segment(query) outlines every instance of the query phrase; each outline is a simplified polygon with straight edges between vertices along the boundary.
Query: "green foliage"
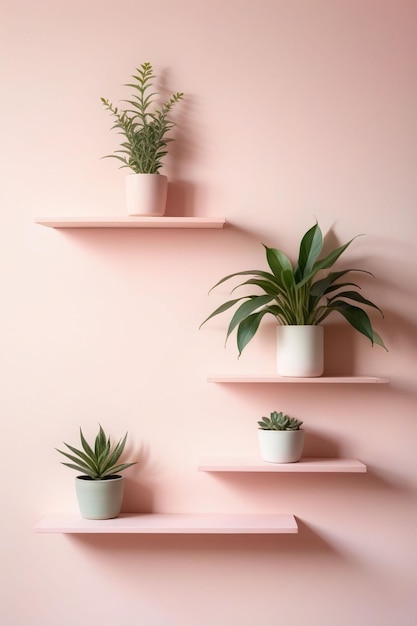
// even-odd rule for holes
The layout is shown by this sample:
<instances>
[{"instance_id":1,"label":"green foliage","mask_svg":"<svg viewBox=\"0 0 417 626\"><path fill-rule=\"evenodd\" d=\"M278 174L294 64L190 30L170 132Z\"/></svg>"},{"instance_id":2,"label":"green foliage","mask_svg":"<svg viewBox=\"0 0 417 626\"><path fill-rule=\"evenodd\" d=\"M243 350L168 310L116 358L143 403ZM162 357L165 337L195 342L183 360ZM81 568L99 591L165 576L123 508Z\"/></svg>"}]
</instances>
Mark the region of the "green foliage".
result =
<instances>
[{"instance_id":1,"label":"green foliage","mask_svg":"<svg viewBox=\"0 0 417 626\"><path fill-rule=\"evenodd\" d=\"M110 113L115 121L112 129L116 129L124 138L120 149L104 158L115 158L122 162L121 168L128 167L136 173L159 173L163 159L167 153L167 145L172 139L167 137L167 133L175 126L174 122L168 119L168 115L175 103L182 99L184 95L182 92L176 92L159 108L155 107L155 98L157 94L153 92L153 68L149 62L145 62L136 70L136 74L132 75L134 82L124 85L134 90L131 100L124 100L130 107L125 110L117 108L106 99L101 97L101 102Z\"/></svg>"},{"instance_id":2,"label":"green foliage","mask_svg":"<svg viewBox=\"0 0 417 626\"><path fill-rule=\"evenodd\" d=\"M270 413L270 417L262 417L262 421L258 421L259 429L266 430L278 430L282 431L285 430L290 431L299 430L303 422L295 418L285 415L281 412L274 411Z\"/></svg>"},{"instance_id":3,"label":"green foliage","mask_svg":"<svg viewBox=\"0 0 417 626\"><path fill-rule=\"evenodd\" d=\"M94 446L90 446L86 440L80 427L80 437L82 446L82 450L77 449L70 445L64 442L64 444L73 454L68 453L57 449L56 450L73 462L71 463L63 463L63 465L87 475L92 479L96 480L100 480L115 474L118 474L137 462L117 464L124 449L126 442L127 434L112 448L110 440L106 435L100 424L99 431L95 439Z\"/></svg>"},{"instance_id":4,"label":"green foliage","mask_svg":"<svg viewBox=\"0 0 417 626\"><path fill-rule=\"evenodd\" d=\"M346 276L352 272L360 272L373 275L364 270L355 269L327 272L341 256L352 242L353 239L320 258L324 241L318 222L303 235L300 246L298 260L295 267L282 251L265 246L266 258L270 271L252 270L233 273L223 278L214 285L213 289L235 276L251 276L231 291L239 287L252 285L260 289L261 293L245 296L227 301L210 314L204 321L201 326L213 317L240 303L233 315L227 331L226 341L234 329L237 328L237 343L239 355L255 334L264 316L268 314L274 316L279 323L285 325L320 325L331 313L339 313L356 330L368 338L372 344L376 343L386 349L383 340L373 329L369 316L363 308L364 305L376 309L383 315L381 310L373 303L365 298L356 290L361 288L356 283L346 282Z\"/></svg>"}]
</instances>

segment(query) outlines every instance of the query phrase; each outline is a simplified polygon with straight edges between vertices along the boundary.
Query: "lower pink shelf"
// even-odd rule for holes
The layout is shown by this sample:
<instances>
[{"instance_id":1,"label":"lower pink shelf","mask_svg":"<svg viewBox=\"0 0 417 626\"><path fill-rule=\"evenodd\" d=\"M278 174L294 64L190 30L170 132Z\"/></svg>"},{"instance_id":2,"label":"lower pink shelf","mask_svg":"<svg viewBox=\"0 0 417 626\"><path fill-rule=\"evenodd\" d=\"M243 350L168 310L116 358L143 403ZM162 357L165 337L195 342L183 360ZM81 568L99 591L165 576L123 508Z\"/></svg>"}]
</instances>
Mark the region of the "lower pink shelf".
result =
<instances>
[{"instance_id":1,"label":"lower pink shelf","mask_svg":"<svg viewBox=\"0 0 417 626\"><path fill-rule=\"evenodd\" d=\"M106 520L88 520L75 515L51 515L44 518L35 526L34 531L38 533L105 533L120 534L124 533L139 534L291 534L298 533L297 523L293 515L289 514L164 514L129 514L125 513L114 519Z\"/></svg>"}]
</instances>

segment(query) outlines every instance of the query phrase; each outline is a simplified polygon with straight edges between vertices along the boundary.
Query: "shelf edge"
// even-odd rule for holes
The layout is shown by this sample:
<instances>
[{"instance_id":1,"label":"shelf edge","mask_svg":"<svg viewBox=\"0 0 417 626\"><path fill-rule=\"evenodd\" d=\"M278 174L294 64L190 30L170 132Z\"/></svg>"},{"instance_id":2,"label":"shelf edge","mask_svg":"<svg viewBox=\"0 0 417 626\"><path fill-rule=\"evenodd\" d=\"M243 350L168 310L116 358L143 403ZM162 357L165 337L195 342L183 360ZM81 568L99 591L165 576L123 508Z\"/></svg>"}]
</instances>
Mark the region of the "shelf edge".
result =
<instances>
[{"instance_id":1,"label":"shelf edge","mask_svg":"<svg viewBox=\"0 0 417 626\"><path fill-rule=\"evenodd\" d=\"M300 378L290 377L246 375L221 375L213 374L207 376L207 382L211 383L232 384L250 383L267 384L389 384L389 380L385 378L370 376L323 376L315 378Z\"/></svg>"},{"instance_id":2,"label":"shelf edge","mask_svg":"<svg viewBox=\"0 0 417 626\"><path fill-rule=\"evenodd\" d=\"M198 465L198 471L208 472L253 473L353 473L367 473L367 465L356 459L334 458L302 458L299 462L283 464L267 463L258 458L244 457L223 457L207 456L200 459Z\"/></svg>"},{"instance_id":3,"label":"shelf edge","mask_svg":"<svg viewBox=\"0 0 417 626\"><path fill-rule=\"evenodd\" d=\"M47 516L39 521L34 528L35 533L86 534L197 534L201 535L208 534L298 534L298 526L294 515L290 514L147 514L129 514L125 513L114 519L108 520L87 520L75 515L62 515L56 514Z\"/></svg>"},{"instance_id":4,"label":"shelf edge","mask_svg":"<svg viewBox=\"0 0 417 626\"><path fill-rule=\"evenodd\" d=\"M43 217L35 218L35 224L57 229L66 228L140 228L144 229L163 228L202 229L206 228L216 229L223 228L226 222L225 217L185 217L181 216L171 217L149 217L141 216L135 217L131 216L127 217L123 216L89 216L63 217Z\"/></svg>"}]
</instances>

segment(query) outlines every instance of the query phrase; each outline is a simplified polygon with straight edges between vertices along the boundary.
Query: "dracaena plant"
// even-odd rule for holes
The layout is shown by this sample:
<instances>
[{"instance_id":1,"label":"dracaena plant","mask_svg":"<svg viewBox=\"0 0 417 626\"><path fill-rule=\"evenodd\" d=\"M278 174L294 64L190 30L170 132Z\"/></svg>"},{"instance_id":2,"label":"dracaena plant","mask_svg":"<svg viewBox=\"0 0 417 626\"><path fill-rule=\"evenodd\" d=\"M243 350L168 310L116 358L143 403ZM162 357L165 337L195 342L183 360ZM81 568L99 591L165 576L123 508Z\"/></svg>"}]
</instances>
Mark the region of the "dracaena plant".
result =
<instances>
[{"instance_id":1,"label":"dracaena plant","mask_svg":"<svg viewBox=\"0 0 417 626\"><path fill-rule=\"evenodd\" d=\"M281 412L274 411L270 413L270 417L262 417L262 420L257 422L261 430L269 430L290 431L299 430L303 423L302 421L284 414Z\"/></svg>"},{"instance_id":2,"label":"dracaena plant","mask_svg":"<svg viewBox=\"0 0 417 626\"><path fill-rule=\"evenodd\" d=\"M86 440L80 427L80 436L82 449L78 449L64 442L64 445L70 450L72 454L58 449L56 450L71 461L71 463L64 462L63 465L80 472L93 480L101 480L120 473L137 462L123 463L118 462L124 450L127 438L127 433L119 441L115 446L111 445L110 437L106 435L100 424L99 430L92 447Z\"/></svg>"},{"instance_id":3,"label":"dracaena plant","mask_svg":"<svg viewBox=\"0 0 417 626\"><path fill-rule=\"evenodd\" d=\"M158 106L156 102L157 93L153 92L153 82L155 78L152 66L149 62L144 62L132 76L134 82L123 85L133 89L132 99L122 100L130 106L126 109L122 109L115 106L107 99L102 97L101 101L105 109L109 111L114 120L113 129L123 136L120 149L103 158L115 158L122 162L121 168L128 167L135 173L158 173L163 164L163 160L167 153L167 145L173 139L167 136L170 130L175 126L175 122L168 117L174 105L185 96L182 92L176 92L165 102Z\"/></svg>"},{"instance_id":4,"label":"dracaena plant","mask_svg":"<svg viewBox=\"0 0 417 626\"><path fill-rule=\"evenodd\" d=\"M378 344L386 349L383 340L374 330L368 314L363 307L370 307L377 310L383 315L382 311L372 302L363 297L358 284L345 280L349 274L361 272L373 276L370 272L359 269L346 269L338 271L329 271L355 238L320 258L323 246L323 237L318 222L303 235L300 245L298 259L295 266L281 250L264 245L267 263L270 271L252 270L237 272L224 277L215 284L210 291L228 280L237 276L250 276L250 278L236 286L232 292L239 287L255 286L261 291L252 295L247 295L227 301L210 314L203 322L200 327L213 317L237 305L227 330L226 342L233 330L237 328L237 343L239 355L256 333L264 316L271 315L282 325L319 325L331 314L339 313L352 327L370 340L372 344Z\"/></svg>"}]
</instances>

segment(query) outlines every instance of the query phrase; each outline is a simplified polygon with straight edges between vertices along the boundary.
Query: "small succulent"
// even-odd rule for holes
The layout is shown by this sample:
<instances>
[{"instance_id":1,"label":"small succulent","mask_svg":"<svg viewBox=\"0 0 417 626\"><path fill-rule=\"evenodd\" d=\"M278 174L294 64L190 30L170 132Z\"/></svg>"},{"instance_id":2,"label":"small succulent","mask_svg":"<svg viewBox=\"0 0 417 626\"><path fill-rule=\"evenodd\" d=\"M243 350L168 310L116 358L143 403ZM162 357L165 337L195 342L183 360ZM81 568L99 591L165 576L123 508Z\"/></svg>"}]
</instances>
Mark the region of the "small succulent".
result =
<instances>
[{"instance_id":1,"label":"small succulent","mask_svg":"<svg viewBox=\"0 0 417 626\"><path fill-rule=\"evenodd\" d=\"M80 450L64 442L65 446L74 454L67 453L58 449L55 449L73 462L71 463L63 463L63 465L81 472L93 480L101 480L120 473L137 462L117 464L124 449L126 442L127 432L112 449L110 439L99 424L99 431L95 439L94 447L91 447L86 440L80 427L80 437L83 450Z\"/></svg>"},{"instance_id":2,"label":"small succulent","mask_svg":"<svg viewBox=\"0 0 417 626\"><path fill-rule=\"evenodd\" d=\"M295 418L285 415L281 412L274 411L270 413L270 417L262 417L262 421L258 421L259 429L266 430L278 430L282 431L287 430L295 431L293 430L299 430L303 422Z\"/></svg>"}]
</instances>

